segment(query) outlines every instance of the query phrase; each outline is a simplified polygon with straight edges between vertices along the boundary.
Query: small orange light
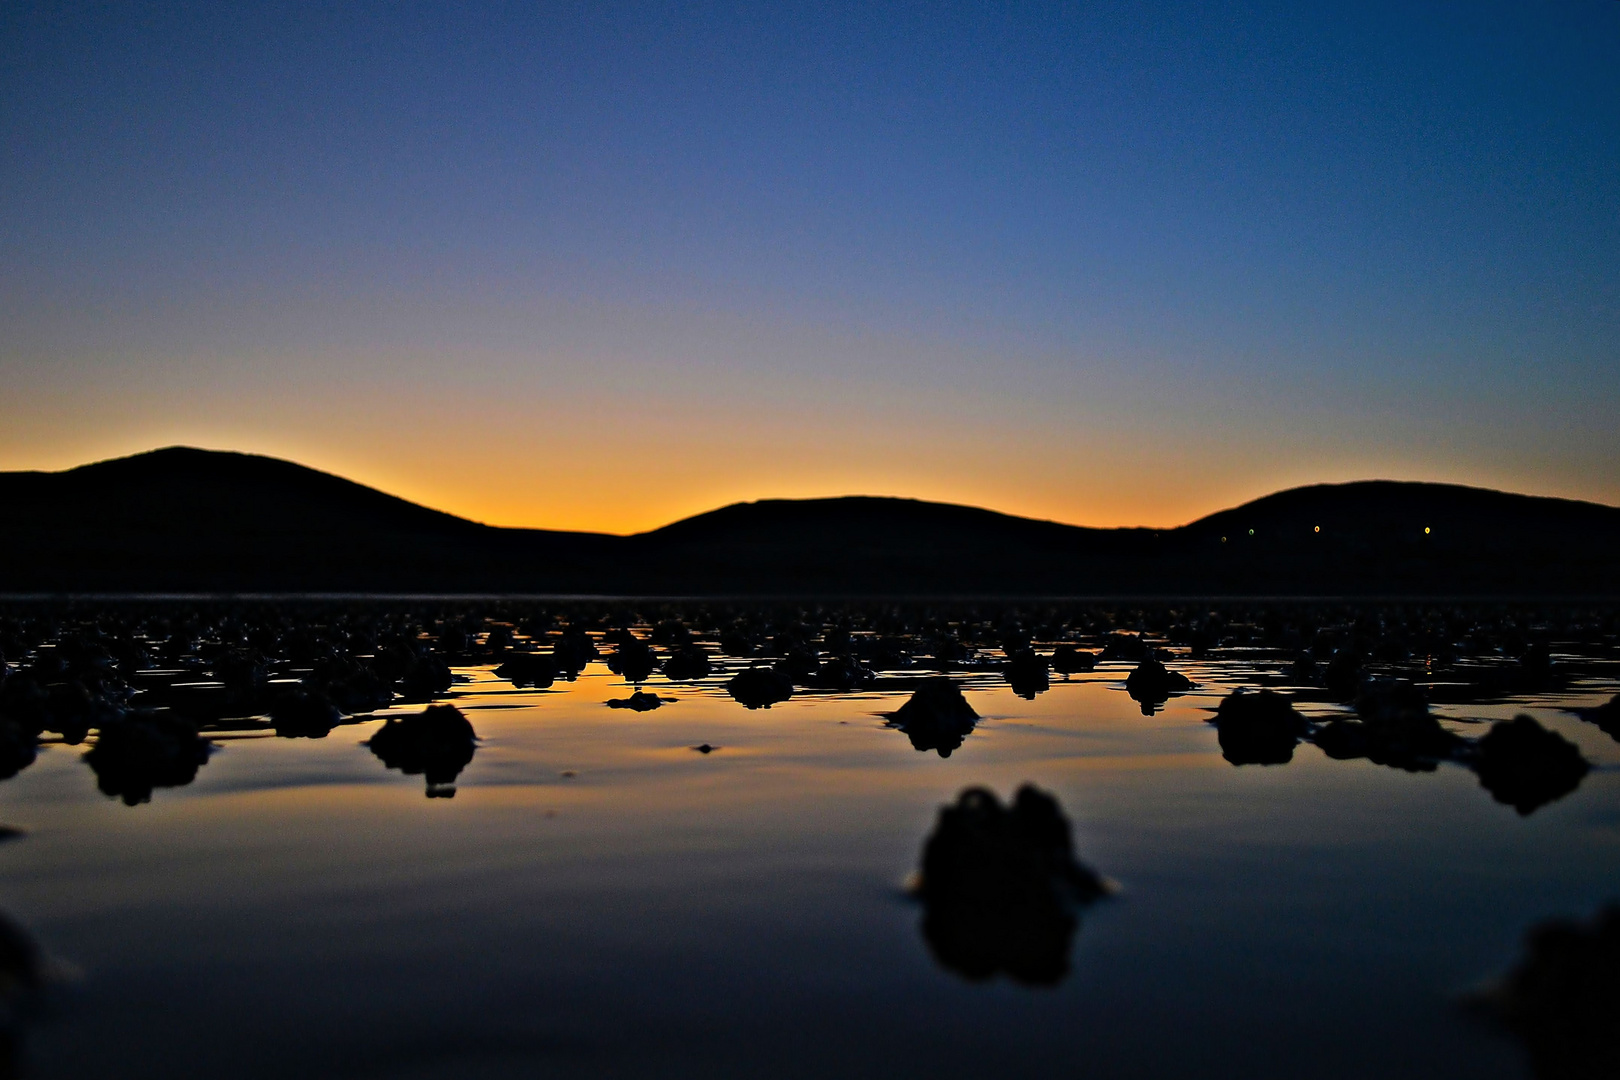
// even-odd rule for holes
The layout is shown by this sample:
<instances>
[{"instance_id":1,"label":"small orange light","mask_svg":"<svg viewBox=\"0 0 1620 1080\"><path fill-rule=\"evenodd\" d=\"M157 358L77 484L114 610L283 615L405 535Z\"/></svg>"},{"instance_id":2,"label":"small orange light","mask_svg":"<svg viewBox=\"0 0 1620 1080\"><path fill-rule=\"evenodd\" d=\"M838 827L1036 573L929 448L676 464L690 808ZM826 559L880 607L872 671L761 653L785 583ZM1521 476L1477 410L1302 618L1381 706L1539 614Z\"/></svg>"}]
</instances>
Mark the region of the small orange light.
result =
<instances>
[{"instance_id":1,"label":"small orange light","mask_svg":"<svg viewBox=\"0 0 1620 1080\"><path fill-rule=\"evenodd\" d=\"M1431 528L1426 526L1424 530L1425 535L1429 535L1431 532Z\"/></svg>"},{"instance_id":2,"label":"small orange light","mask_svg":"<svg viewBox=\"0 0 1620 1080\"><path fill-rule=\"evenodd\" d=\"M1321 533L1321 528L1319 525L1314 527L1314 533Z\"/></svg>"}]
</instances>

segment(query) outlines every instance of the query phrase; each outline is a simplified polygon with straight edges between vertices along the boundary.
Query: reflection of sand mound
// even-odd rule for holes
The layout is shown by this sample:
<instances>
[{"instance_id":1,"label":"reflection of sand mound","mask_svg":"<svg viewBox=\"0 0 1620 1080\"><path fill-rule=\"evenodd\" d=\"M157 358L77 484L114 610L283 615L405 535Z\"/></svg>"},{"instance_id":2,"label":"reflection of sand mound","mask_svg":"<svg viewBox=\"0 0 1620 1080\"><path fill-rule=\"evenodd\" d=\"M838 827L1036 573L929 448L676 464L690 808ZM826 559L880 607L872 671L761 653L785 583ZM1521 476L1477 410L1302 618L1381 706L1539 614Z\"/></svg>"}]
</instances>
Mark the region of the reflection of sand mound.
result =
<instances>
[{"instance_id":1,"label":"reflection of sand mound","mask_svg":"<svg viewBox=\"0 0 1620 1080\"><path fill-rule=\"evenodd\" d=\"M1559 920L1536 927L1527 935L1524 958L1498 985L1478 996L1475 1001L1525 1040L1537 1080L1595 1080L1620 1076L1620 1029L1615 1022L1620 1013L1620 906L1610 905L1589 925Z\"/></svg>"},{"instance_id":2,"label":"reflection of sand mound","mask_svg":"<svg viewBox=\"0 0 1620 1080\"><path fill-rule=\"evenodd\" d=\"M1106 894L1104 880L1075 859L1069 824L1053 797L1025 784L1007 808L986 788L969 788L955 804L941 808L934 832L925 844L917 893L926 907L922 931L938 962L969 979L984 980L1003 972L1016 981L1033 985L1055 985L1067 975L1071 940L1078 925L1077 908Z\"/></svg>"},{"instance_id":3,"label":"reflection of sand mound","mask_svg":"<svg viewBox=\"0 0 1620 1080\"><path fill-rule=\"evenodd\" d=\"M425 775L427 797L451 797L455 794L454 781L474 756L477 737L472 726L454 705L430 705L421 713L390 719L373 734L367 745L388 768L397 769L408 775Z\"/></svg>"}]
</instances>

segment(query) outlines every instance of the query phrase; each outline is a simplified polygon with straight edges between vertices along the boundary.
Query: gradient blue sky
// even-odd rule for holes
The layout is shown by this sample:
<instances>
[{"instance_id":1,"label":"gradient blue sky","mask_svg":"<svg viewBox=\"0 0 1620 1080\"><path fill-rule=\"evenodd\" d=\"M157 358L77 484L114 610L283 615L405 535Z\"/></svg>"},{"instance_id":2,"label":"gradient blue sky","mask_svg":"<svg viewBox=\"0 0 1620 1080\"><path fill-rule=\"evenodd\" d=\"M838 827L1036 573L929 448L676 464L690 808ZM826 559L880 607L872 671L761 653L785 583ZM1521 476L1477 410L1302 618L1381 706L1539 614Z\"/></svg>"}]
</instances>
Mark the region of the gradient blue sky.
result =
<instances>
[{"instance_id":1,"label":"gradient blue sky","mask_svg":"<svg viewBox=\"0 0 1620 1080\"><path fill-rule=\"evenodd\" d=\"M1474 2L1449 4L479 4L28 4L0 5L0 468L54 468L177 442L286 455L482 521L630 531L743 498L861 493L916 495L1087 524L1172 524L1293 483L1378 476L1457 481L1620 503L1620 1Z\"/></svg>"}]
</instances>

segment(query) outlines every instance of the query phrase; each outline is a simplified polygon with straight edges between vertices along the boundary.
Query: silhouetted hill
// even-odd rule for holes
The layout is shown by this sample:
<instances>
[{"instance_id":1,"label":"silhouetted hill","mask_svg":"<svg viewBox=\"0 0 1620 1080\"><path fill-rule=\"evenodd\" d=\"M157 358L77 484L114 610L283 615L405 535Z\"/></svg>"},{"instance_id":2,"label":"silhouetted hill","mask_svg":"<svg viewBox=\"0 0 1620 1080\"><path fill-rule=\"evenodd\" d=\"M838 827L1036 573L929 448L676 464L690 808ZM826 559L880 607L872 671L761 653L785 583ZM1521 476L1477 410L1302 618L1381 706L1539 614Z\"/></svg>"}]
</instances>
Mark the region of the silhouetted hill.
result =
<instances>
[{"instance_id":1,"label":"silhouetted hill","mask_svg":"<svg viewBox=\"0 0 1620 1080\"><path fill-rule=\"evenodd\" d=\"M774 500L737 504L631 537L490 527L431 510L329 474L254 455L172 448L61 472L0 474L0 591L311 591L846 595L1620 595L1620 508L1447 485L1374 481L1288 490L1175 529L1090 529L1005 515L977 508L888 498Z\"/></svg>"},{"instance_id":2,"label":"silhouetted hill","mask_svg":"<svg viewBox=\"0 0 1620 1080\"><path fill-rule=\"evenodd\" d=\"M0 587L7 591L372 590L506 589L525 581L525 568L539 558L555 566L612 537L493 528L421 506L330 474L264 456L174 447L54 473L0 472ZM550 585L549 573L530 582Z\"/></svg>"}]
</instances>

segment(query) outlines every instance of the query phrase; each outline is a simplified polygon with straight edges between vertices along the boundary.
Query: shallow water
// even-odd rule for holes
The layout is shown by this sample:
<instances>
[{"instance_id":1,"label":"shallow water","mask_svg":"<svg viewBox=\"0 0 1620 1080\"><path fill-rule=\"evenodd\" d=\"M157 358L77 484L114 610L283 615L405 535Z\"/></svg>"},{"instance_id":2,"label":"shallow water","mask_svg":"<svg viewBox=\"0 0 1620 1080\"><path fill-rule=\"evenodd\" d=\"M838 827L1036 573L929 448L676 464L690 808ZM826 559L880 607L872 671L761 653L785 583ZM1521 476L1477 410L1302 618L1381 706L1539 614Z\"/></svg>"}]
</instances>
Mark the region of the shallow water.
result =
<instances>
[{"instance_id":1,"label":"shallow water","mask_svg":"<svg viewBox=\"0 0 1620 1080\"><path fill-rule=\"evenodd\" d=\"M1606 700L1615 682L1595 675L1554 695L1436 709L1460 731L1478 735L1477 721L1527 712L1576 743L1596 768L1573 793L1524 817L1492 799L1472 772L1451 763L1425 774L1330 758L1302 743L1290 765L1234 767L1222 759L1208 710L1250 674L1230 661L1179 664L1199 685L1148 717L1120 686L1131 665L1109 663L1026 701L995 677L970 680L967 699L984 718L951 757L919 752L883 719L906 693L802 694L766 710L745 711L717 685L647 684L674 702L644 715L604 707L630 690L600 664L548 691L519 691L484 667L462 668L453 694L482 739L452 798L424 798L424 779L387 769L362 743L379 722L339 727L324 739L226 738L194 780L133 808L99 793L79 747L54 745L0 790L0 820L28 833L0 849L0 905L81 973L28 1032L27 1063L38 1077L700 1075L1103 1076L1527 1076L1520 1045L1460 1008L1458 995L1512 963L1527 925L1554 915L1584 915L1620 892L1620 744L1561 709ZM940 807L974 784L1008 795L1026 780L1056 794L1072 823L1079 857L1120 884L1119 894L1085 909L1064 980L1053 988L967 980L934 960L904 887Z\"/></svg>"}]
</instances>

